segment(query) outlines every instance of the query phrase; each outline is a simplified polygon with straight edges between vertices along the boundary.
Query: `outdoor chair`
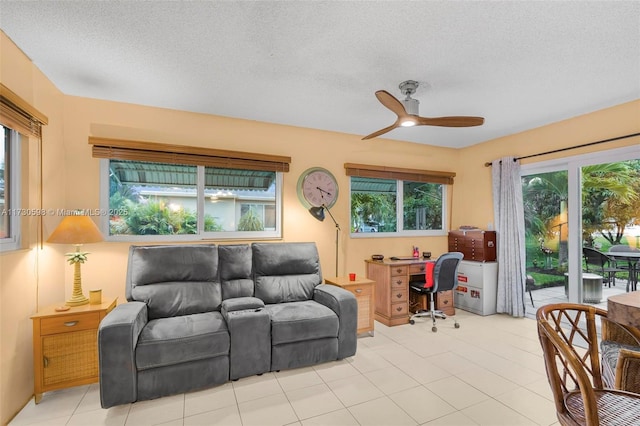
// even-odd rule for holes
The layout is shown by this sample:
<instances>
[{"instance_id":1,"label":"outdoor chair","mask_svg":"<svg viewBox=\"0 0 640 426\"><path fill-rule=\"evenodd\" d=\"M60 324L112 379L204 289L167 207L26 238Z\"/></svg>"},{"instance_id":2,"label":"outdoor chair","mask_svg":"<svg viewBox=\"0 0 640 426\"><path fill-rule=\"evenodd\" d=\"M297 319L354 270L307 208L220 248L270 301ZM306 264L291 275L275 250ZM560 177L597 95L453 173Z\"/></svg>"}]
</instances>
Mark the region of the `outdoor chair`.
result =
<instances>
[{"instance_id":1,"label":"outdoor chair","mask_svg":"<svg viewBox=\"0 0 640 426\"><path fill-rule=\"evenodd\" d=\"M637 276L637 266L638 260L632 260L628 258L619 258L613 255L612 258L615 263L615 267L622 269L628 272L628 281L626 291L635 291L638 277ZM625 245L615 245L609 248L609 252L612 253L617 252L621 254L627 252L635 253L640 251L636 248Z\"/></svg>"},{"instance_id":2,"label":"outdoor chair","mask_svg":"<svg viewBox=\"0 0 640 426\"><path fill-rule=\"evenodd\" d=\"M611 287L611 283L615 286L615 274L626 270L624 269L616 267L615 260L603 253L593 248L587 247L583 247L583 255L585 263L585 272L598 272L607 277L608 286ZM592 271L590 271L590 266L592 267Z\"/></svg>"},{"instance_id":3,"label":"outdoor chair","mask_svg":"<svg viewBox=\"0 0 640 426\"><path fill-rule=\"evenodd\" d=\"M608 320L606 311L589 305L564 303L546 305L539 308L536 314L539 339L542 347L547 376L551 388L559 422L563 425L585 425L592 426L607 425L626 426L637 425L640 418L640 394L605 387L602 376L598 344L597 327L598 321L603 328L612 327L619 331L621 326Z\"/></svg>"}]
</instances>

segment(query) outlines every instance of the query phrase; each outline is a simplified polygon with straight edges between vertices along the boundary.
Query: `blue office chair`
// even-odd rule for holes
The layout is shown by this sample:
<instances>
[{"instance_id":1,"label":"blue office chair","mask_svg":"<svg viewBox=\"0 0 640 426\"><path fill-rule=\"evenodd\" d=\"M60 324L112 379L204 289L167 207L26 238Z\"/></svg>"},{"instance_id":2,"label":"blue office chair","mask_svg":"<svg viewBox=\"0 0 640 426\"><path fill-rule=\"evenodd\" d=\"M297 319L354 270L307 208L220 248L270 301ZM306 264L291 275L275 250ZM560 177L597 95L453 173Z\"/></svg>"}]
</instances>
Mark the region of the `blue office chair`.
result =
<instances>
[{"instance_id":1,"label":"blue office chair","mask_svg":"<svg viewBox=\"0 0 640 426\"><path fill-rule=\"evenodd\" d=\"M445 319L448 317L441 311L435 309L434 294L438 292L453 290L457 287L458 283L457 272L460 261L463 259L463 254L459 252L450 252L442 255L437 259L433 267L432 280L429 274L429 267L426 268L425 282L410 282L410 291L429 295L429 311L420 310L410 317L410 324L415 324L415 318L426 317L431 317L433 323L432 332L437 332L436 318ZM454 316L454 325L456 329L460 327Z\"/></svg>"}]
</instances>

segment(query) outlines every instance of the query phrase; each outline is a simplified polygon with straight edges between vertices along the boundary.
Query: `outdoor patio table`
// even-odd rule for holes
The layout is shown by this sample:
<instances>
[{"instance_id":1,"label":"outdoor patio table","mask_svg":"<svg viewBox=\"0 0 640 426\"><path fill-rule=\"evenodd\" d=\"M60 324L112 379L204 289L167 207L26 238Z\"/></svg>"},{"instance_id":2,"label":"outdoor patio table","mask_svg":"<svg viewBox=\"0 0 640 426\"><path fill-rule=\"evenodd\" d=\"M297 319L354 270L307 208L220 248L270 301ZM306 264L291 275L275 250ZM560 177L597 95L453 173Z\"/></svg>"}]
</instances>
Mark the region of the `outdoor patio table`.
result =
<instances>
[{"instance_id":1,"label":"outdoor patio table","mask_svg":"<svg viewBox=\"0 0 640 426\"><path fill-rule=\"evenodd\" d=\"M638 266L640 259L640 252L633 252L608 252L605 254L616 260L623 260L628 262L629 266L629 286L631 291L635 291L637 286L638 274L639 270Z\"/></svg>"}]
</instances>

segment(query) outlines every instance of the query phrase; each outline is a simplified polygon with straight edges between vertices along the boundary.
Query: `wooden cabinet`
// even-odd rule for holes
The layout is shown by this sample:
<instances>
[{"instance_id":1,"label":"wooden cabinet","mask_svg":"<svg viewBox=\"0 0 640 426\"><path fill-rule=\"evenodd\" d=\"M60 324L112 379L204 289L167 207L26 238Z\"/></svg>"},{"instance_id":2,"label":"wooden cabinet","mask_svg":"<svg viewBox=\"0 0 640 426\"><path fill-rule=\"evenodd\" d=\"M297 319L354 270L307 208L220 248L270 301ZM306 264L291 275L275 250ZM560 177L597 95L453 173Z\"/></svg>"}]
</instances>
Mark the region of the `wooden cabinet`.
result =
<instances>
[{"instance_id":1,"label":"wooden cabinet","mask_svg":"<svg viewBox=\"0 0 640 426\"><path fill-rule=\"evenodd\" d=\"M43 309L31 317L33 321L34 381L35 403L40 402L43 392L85 384L93 383L98 381L98 364L97 335L99 323L116 305L116 299L109 299L100 304L93 305L89 304L71 308L67 311L57 312L54 307Z\"/></svg>"},{"instance_id":2,"label":"wooden cabinet","mask_svg":"<svg viewBox=\"0 0 640 426\"><path fill-rule=\"evenodd\" d=\"M347 277L332 277L330 278L325 278L325 283L338 286L354 294L356 298L358 306L357 330L357 334L366 333L374 334L374 316L375 282L369 279L363 278L358 278L354 281L350 281Z\"/></svg>"},{"instance_id":3,"label":"wooden cabinet","mask_svg":"<svg viewBox=\"0 0 640 426\"><path fill-rule=\"evenodd\" d=\"M422 259L398 260L386 260L380 261L366 260L366 271L367 277L375 282L375 319L388 326L393 326L407 323L412 312L410 308L410 301L413 297L409 289L409 283L413 280L420 280L424 282L424 275L426 267L426 260ZM448 315L454 315L453 293L449 291L436 294L436 309L442 310ZM416 299L412 300L416 304ZM424 303L420 299L419 303Z\"/></svg>"},{"instance_id":4,"label":"wooden cabinet","mask_svg":"<svg viewBox=\"0 0 640 426\"><path fill-rule=\"evenodd\" d=\"M464 260L479 261L496 261L497 252L496 249L496 231L468 230L457 230L455 231L450 231L448 235L448 252L461 252L464 256Z\"/></svg>"}]
</instances>

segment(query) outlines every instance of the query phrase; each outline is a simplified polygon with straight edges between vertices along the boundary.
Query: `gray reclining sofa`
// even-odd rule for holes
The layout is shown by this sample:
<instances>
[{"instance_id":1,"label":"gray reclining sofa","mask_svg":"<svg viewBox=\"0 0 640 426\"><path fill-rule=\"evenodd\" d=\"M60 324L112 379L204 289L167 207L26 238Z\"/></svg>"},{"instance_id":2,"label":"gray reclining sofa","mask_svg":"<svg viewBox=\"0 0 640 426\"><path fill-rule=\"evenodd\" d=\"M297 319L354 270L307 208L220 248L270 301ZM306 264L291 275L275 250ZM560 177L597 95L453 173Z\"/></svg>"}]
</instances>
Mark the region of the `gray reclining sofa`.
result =
<instances>
[{"instance_id":1,"label":"gray reclining sofa","mask_svg":"<svg viewBox=\"0 0 640 426\"><path fill-rule=\"evenodd\" d=\"M200 389L256 374L311 365L352 356L356 351L357 304L354 295L336 286L323 284L318 252L314 243L256 243L249 245L200 245L130 246L126 284L127 303L120 304L104 318L99 327L98 337L101 404L103 408Z\"/></svg>"}]
</instances>

